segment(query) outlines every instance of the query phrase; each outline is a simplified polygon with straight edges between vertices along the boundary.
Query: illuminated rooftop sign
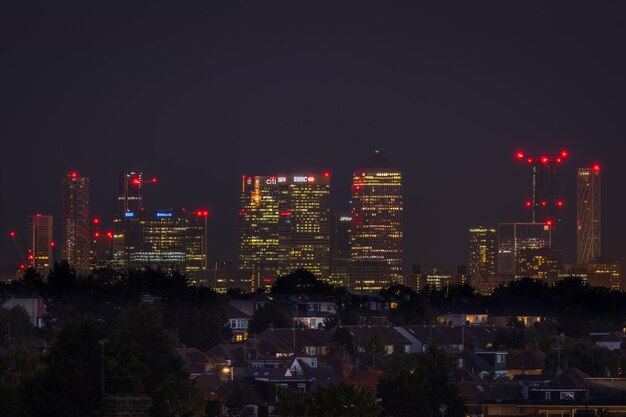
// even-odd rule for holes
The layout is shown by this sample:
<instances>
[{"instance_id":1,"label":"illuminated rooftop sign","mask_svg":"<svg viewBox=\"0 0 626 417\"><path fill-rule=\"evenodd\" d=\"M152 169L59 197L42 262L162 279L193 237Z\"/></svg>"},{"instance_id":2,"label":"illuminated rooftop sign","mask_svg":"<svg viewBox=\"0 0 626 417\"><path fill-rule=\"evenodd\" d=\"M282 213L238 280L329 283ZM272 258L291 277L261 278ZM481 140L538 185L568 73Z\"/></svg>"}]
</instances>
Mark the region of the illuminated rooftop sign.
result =
<instances>
[{"instance_id":1,"label":"illuminated rooftop sign","mask_svg":"<svg viewBox=\"0 0 626 417\"><path fill-rule=\"evenodd\" d=\"M125 212L124 215L127 219L128 218L134 217L134 212Z\"/></svg>"},{"instance_id":2,"label":"illuminated rooftop sign","mask_svg":"<svg viewBox=\"0 0 626 417\"><path fill-rule=\"evenodd\" d=\"M172 217L172 213L170 212L157 212L156 215L156 217L164 218L167 217Z\"/></svg>"}]
</instances>

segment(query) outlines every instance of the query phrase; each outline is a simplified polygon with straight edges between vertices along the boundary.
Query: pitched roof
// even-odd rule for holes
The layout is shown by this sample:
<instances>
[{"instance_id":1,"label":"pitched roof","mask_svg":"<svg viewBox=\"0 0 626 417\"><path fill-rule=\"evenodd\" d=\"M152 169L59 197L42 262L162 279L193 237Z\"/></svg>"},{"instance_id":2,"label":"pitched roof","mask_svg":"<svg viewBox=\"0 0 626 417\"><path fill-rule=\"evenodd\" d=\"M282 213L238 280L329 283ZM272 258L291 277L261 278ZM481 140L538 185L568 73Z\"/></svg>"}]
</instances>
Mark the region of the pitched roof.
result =
<instances>
[{"instance_id":1,"label":"pitched roof","mask_svg":"<svg viewBox=\"0 0 626 417\"><path fill-rule=\"evenodd\" d=\"M248 319L252 316L251 315L244 312L228 303L223 308L223 310L228 320L229 319Z\"/></svg>"},{"instance_id":2,"label":"pitched roof","mask_svg":"<svg viewBox=\"0 0 626 417\"><path fill-rule=\"evenodd\" d=\"M392 327L380 325L376 326L362 326L351 325L342 327L348 330L352 336L355 343L360 342L361 345L365 345L374 335L378 331L382 339L384 344L388 346L391 345L397 346L398 345L411 345L412 342ZM336 327L331 330L334 333L338 327Z\"/></svg>"},{"instance_id":3,"label":"pitched roof","mask_svg":"<svg viewBox=\"0 0 626 417\"><path fill-rule=\"evenodd\" d=\"M512 357L507 360L508 369L545 369L545 355L542 351L536 350L526 350Z\"/></svg>"}]
</instances>

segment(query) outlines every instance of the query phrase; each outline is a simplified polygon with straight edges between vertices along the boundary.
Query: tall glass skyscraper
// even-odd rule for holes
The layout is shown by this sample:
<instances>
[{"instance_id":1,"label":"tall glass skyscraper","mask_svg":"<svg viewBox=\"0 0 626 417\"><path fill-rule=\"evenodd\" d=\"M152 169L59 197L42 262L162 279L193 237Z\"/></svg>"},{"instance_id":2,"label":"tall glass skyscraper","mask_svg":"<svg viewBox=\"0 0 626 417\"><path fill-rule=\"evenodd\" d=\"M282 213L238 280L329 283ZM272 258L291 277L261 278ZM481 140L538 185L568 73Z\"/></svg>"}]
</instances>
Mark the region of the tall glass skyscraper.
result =
<instances>
[{"instance_id":1,"label":"tall glass skyscraper","mask_svg":"<svg viewBox=\"0 0 626 417\"><path fill-rule=\"evenodd\" d=\"M276 276L286 274L300 268L307 269L321 279L328 279L330 255L329 250L329 217L330 173L297 173L295 174L268 176L242 176L242 186L240 216L240 267L253 269L257 278L255 285L259 287L271 285Z\"/></svg>"},{"instance_id":2,"label":"tall glass skyscraper","mask_svg":"<svg viewBox=\"0 0 626 417\"><path fill-rule=\"evenodd\" d=\"M601 170L600 165L596 164L589 168L579 168L577 174L577 264L586 264L601 257Z\"/></svg>"},{"instance_id":3,"label":"tall glass skyscraper","mask_svg":"<svg viewBox=\"0 0 626 417\"><path fill-rule=\"evenodd\" d=\"M532 258L533 251L538 251L545 252L551 248L552 231L550 226L540 223L502 223L498 225L498 257L497 264L498 274L503 278L522 278L529 267L523 263Z\"/></svg>"},{"instance_id":4,"label":"tall glass skyscraper","mask_svg":"<svg viewBox=\"0 0 626 417\"><path fill-rule=\"evenodd\" d=\"M354 172L351 194L352 202L351 257L354 271L361 271L352 275L352 285L357 291L377 291L393 282L403 282L403 196L401 172L377 151ZM365 274L363 271L379 271L372 274ZM357 264L368 266L365 268L359 267Z\"/></svg>"},{"instance_id":5,"label":"tall glass skyscraper","mask_svg":"<svg viewBox=\"0 0 626 417\"><path fill-rule=\"evenodd\" d=\"M480 226L469 229L469 266L468 271L471 276L491 276L496 274L496 254L497 250L496 243L496 230L493 228L488 228Z\"/></svg>"},{"instance_id":6,"label":"tall glass skyscraper","mask_svg":"<svg viewBox=\"0 0 626 417\"><path fill-rule=\"evenodd\" d=\"M82 273L87 272L91 267L91 258L92 258L90 229L89 220L89 178L80 176L75 170L67 175L62 179L63 189L64 236L63 249L63 257L77 272Z\"/></svg>"}]
</instances>

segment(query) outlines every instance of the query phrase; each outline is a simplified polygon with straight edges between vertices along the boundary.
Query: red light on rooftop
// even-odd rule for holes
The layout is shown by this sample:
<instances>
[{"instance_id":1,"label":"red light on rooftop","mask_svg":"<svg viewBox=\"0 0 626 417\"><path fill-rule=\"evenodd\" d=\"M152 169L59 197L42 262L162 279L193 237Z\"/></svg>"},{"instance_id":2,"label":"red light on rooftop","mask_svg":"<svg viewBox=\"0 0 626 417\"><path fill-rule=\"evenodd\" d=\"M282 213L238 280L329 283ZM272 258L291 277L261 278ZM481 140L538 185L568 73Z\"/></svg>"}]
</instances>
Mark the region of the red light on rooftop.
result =
<instances>
[{"instance_id":1,"label":"red light on rooftop","mask_svg":"<svg viewBox=\"0 0 626 417\"><path fill-rule=\"evenodd\" d=\"M601 170L601 166L598 164L594 164L592 167L593 171L599 172Z\"/></svg>"},{"instance_id":2,"label":"red light on rooftop","mask_svg":"<svg viewBox=\"0 0 626 417\"><path fill-rule=\"evenodd\" d=\"M100 219L96 217L95 219L94 217L92 221L94 225L98 225L100 223Z\"/></svg>"},{"instance_id":3,"label":"red light on rooftop","mask_svg":"<svg viewBox=\"0 0 626 417\"><path fill-rule=\"evenodd\" d=\"M109 230L106 234L107 237L111 239L112 238L114 237L114 234L110 231Z\"/></svg>"},{"instance_id":4,"label":"red light on rooftop","mask_svg":"<svg viewBox=\"0 0 626 417\"><path fill-rule=\"evenodd\" d=\"M30 260L34 260L34 255L30 254L28 256L29 261Z\"/></svg>"},{"instance_id":5,"label":"red light on rooftop","mask_svg":"<svg viewBox=\"0 0 626 417\"><path fill-rule=\"evenodd\" d=\"M9 236L13 238L14 236L15 238L15 232L13 231L12 230L9 234Z\"/></svg>"},{"instance_id":6,"label":"red light on rooftop","mask_svg":"<svg viewBox=\"0 0 626 417\"><path fill-rule=\"evenodd\" d=\"M42 214L38 213L37 212L36 217L41 217L41 215Z\"/></svg>"},{"instance_id":7,"label":"red light on rooftop","mask_svg":"<svg viewBox=\"0 0 626 417\"><path fill-rule=\"evenodd\" d=\"M525 202L525 206L527 207L531 207L532 205L532 201L528 200Z\"/></svg>"},{"instance_id":8,"label":"red light on rooftop","mask_svg":"<svg viewBox=\"0 0 626 417\"><path fill-rule=\"evenodd\" d=\"M19 267L19 269L24 270L26 268L25 264L20 264Z\"/></svg>"},{"instance_id":9,"label":"red light on rooftop","mask_svg":"<svg viewBox=\"0 0 626 417\"><path fill-rule=\"evenodd\" d=\"M540 205L545 207L547 204L547 202L546 201L542 201L541 203L542 204Z\"/></svg>"},{"instance_id":10,"label":"red light on rooftop","mask_svg":"<svg viewBox=\"0 0 626 417\"><path fill-rule=\"evenodd\" d=\"M328 172L324 172L323 174L324 178L330 178L330 173Z\"/></svg>"},{"instance_id":11,"label":"red light on rooftop","mask_svg":"<svg viewBox=\"0 0 626 417\"><path fill-rule=\"evenodd\" d=\"M533 159L532 158L528 158L527 161L530 165L531 164L533 163Z\"/></svg>"},{"instance_id":12,"label":"red light on rooftop","mask_svg":"<svg viewBox=\"0 0 626 417\"><path fill-rule=\"evenodd\" d=\"M563 207L564 203L562 200L558 200L556 203L557 207Z\"/></svg>"},{"instance_id":13,"label":"red light on rooftop","mask_svg":"<svg viewBox=\"0 0 626 417\"><path fill-rule=\"evenodd\" d=\"M136 177L132 179L131 182L134 185L139 185L141 181L140 180L138 177Z\"/></svg>"},{"instance_id":14,"label":"red light on rooftop","mask_svg":"<svg viewBox=\"0 0 626 417\"><path fill-rule=\"evenodd\" d=\"M517 151L515 155L516 159L520 160L524 159L525 155L522 151Z\"/></svg>"},{"instance_id":15,"label":"red light on rooftop","mask_svg":"<svg viewBox=\"0 0 626 417\"><path fill-rule=\"evenodd\" d=\"M549 219L547 221L546 219L545 225L549 227L552 227L554 223L553 220Z\"/></svg>"},{"instance_id":16,"label":"red light on rooftop","mask_svg":"<svg viewBox=\"0 0 626 417\"><path fill-rule=\"evenodd\" d=\"M157 178L153 177L151 180L152 183L156 183L157 182Z\"/></svg>"},{"instance_id":17,"label":"red light on rooftop","mask_svg":"<svg viewBox=\"0 0 626 417\"><path fill-rule=\"evenodd\" d=\"M55 247L56 243L53 241L50 242L50 247Z\"/></svg>"},{"instance_id":18,"label":"red light on rooftop","mask_svg":"<svg viewBox=\"0 0 626 417\"><path fill-rule=\"evenodd\" d=\"M200 217L207 217L209 213L208 210L197 210L196 213L197 216Z\"/></svg>"},{"instance_id":19,"label":"red light on rooftop","mask_svg":"<svg viewBox=\"0 0 626 417\"><path fill-rule=\"evenodd\" d=\"M70 173L70 177L73 179L75 179L79 176L78 175L77 171L73 171Z\"/></svg>"},{"instance_id":20,"label":"red light on rooftop","mask_svg":"<svg viewBox=\"0 0 626 417\"><path fill-rule=\"evenodd\" d=\"M98 231L94 232L94 238L99 238L100 236L100 232L96 232Z\"/></svg>"},{"instance_id":21,"label":"red light on rooftop","mask_svg":"<svg viewBox=\"0 0 626 417\"><path fill-rule=\"evenodd\" d=\"M550 159L546 156L545 155L540 158L540 162L543 164L548 164L550 161Z\"/></svg>"},{"instance_id":22,"label":"red light on rooftop","mask_svg":"<svg viewBox=\"0 0 626 417\"><path fill-rule=\"evenodd\" d=\"M561 158L567 158L569 155L568 151L564 150L563 149L560 153Z\"/></svg>"},{"instance_id":23,"label":"red light on rooftop","mask_svg":"<svg viewBox=\"0 0 626 417\"><path fill-rule=\"evenodd\" d=\"M558 164L562 163L562 159L561 157L557 157L555 160L557 164Z\"/></svg>"}]
</instances>

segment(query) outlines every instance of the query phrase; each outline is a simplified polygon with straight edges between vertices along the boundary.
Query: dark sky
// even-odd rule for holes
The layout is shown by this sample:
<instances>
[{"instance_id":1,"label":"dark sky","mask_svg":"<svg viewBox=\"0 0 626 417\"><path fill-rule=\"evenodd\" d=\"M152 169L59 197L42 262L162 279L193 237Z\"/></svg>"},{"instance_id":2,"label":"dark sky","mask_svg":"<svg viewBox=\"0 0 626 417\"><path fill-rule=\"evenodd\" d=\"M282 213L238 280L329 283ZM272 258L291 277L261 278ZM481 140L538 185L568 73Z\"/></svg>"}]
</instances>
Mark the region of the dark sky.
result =
<instances>
[{"instance_id":1,"label":"dark sky","mask_svg":"<svg viewBox=\"0 0 626 417\"><path fill-rule=\"evenodd\" d=\"M332 171L333 208L344 208L348 199L351 172L377 148L403 171L405 191L405 255L407 263L435 263L452 266L466 262L468 226L526 219L526 169L512 157L518 148L536 152L568 149L573 157L563 166L561 186L566 203L562 228L567 260L575 258L575 168L599 161L603 166L603 254L626 259L625 168L622 162L626 149L626 2L429 2L436 4L291 1L283 3L249 2L48 2L21 2L1 11L1 59L0 265L19 261L7 231L25 232L27 215L38 212L55 214L55 239L61 239L61 177L72 168L91 178L91 212L108 220L112 218L118 170L137 169L161 180L144 196L148 207L210 208L210 258L237 258L237 213L241 173L261 175L307 169Z\"/></svg>"}]
</instances>

